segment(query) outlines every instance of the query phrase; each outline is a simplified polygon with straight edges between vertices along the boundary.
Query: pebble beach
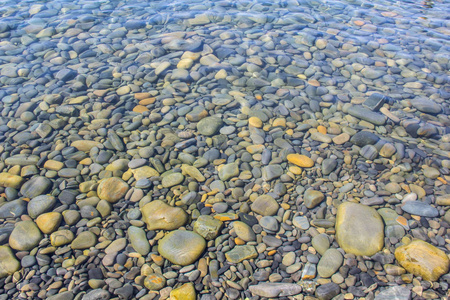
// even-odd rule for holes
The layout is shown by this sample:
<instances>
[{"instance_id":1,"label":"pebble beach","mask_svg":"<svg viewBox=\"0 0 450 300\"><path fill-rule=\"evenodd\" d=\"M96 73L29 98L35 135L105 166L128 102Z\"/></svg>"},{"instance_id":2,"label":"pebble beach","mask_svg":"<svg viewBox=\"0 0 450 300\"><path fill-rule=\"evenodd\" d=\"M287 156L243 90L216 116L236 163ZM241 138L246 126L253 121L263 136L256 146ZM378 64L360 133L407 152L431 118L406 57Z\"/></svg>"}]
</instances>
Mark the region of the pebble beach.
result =
<instances>
[{"instance_id":1,"label":"pebble beach","mask_svg":"<svg viewBox=\"0 0 450 300\"><path fill-rule=\"evenodd\" d=\"M276 0L206 1L90 1L86 0L24 1L0 0L0 300L17 299L82 300L134 299L205 300L223 299L372 300L449 299L450 273L450 1Z\"/></svg>"}]
</instances>

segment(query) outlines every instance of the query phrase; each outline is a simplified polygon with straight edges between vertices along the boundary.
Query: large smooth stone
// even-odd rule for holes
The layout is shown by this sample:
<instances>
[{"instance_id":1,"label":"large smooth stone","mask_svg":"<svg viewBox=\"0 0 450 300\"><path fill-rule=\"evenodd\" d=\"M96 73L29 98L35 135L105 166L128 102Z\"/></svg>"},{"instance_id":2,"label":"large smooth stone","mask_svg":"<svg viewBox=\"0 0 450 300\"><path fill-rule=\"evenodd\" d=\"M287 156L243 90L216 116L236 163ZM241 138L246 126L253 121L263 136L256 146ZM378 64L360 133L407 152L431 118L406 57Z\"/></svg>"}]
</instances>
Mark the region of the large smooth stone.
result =
<instances>
[{"instance_id":1,"label":"large smooth stone","mask_svg":"<svg viewBox=\"0 0 450 300\"><path fill-rule=\"evenodd\" d=\"M372 111L360 105L354 105L348 109L348 113L353 116L366 121L375 125L384 125L386 121L386 117L382 114Z\"/></svg>"},{"instance_id":2,"label":"large smooth stone","mask_svg":"<svg viewBox=\"0 0 450 300\"><path fill-rule=\"evenodd\" d=\"M366 145L372 145L377 143L380 138L375 134L371 132L367 131L359 131L355 135L354 134L350 140L352 143L360 147L364 147Z\"/></svg>"},{"instance_id":3,"label":"large smooth stone","mask_svg":"<svg viewBox=\"0 0 450 300\"><path fill-rule=\"evenodd\" d=\"M33 198L37 196L45 194L51 187L52 186L52 182L47 178L42 176L35 176L28 181L23 184L20 190L21 194L25 197L29 198Z\"/></svg>"},{"instance_id":4,"label":"large smooth stone","mask_svg":"<svg viewBox=\"0 0 450 300\"><path fill-rule=\"evenodd\" d=\"M43 237L41 232L37 226L33 221L21 221L16 224L14 229L11 234L9 240L9 244L11 248L20 251L28 251L32 249L37 246Z\"/></svg>"},{"instance_id":5,"label":"large smooth stone","mask_svg":"<svg viewBox=\"0 0 450 300\"><path fill-rule=\"evenodd\" d=\"M160 200L155 200L143 206L141 209L143 221L146 222L148 230L156 230L160 229L167 230L172 230L177 229L187 223L188 217L182 208L177 207L173 207Z\"/></svg>"},{"instance_id":6,"label":"large smooth stone","mask_svg":"<svg viewBox=\"0 0 450 300\"><path fill-rule=\"evenodd\" d=\"M189 282L188 282L177 288L173 289L170 293L170 300L196 300L197 298L196 292L193 283Z\"/></svg>"},{"instance_id":7,"label":"large smooth stone","mask_svg":"<svg viewBox=\"0 0 450 300\"><path fill-rule=\"evenodd\" d=\"M436 103L432 100L421 98L415 98L410 101L413 106L417 109L422 112L433 114L437 114L441 112L442 108L439 104Z\"/></svg>"},{"instance_id":8,"label":"large smooth stone","mask_svg":"<svg viewBox=\"0 0 450 300\"><path fill-rule=\"evenodd\" d=\"M324 278L328 278L332 276L339 269L343 262L343 257L341 253L337 250L335 249L327 249L321 258L317 266L318 275Z\"/></svg>"},{"instance_id":9,"label":"large smooth stone","mask_svg":"<svg viewBox=\"0 0 450 300\"><path fill-rule=\"evenodd\" d=\"M8 276L12 274L20 269L20 263L16 258L13 253L10 247L6 246L0 246L0 278L3 278Z\"/></svg>"},{"instance_id":10,"label":"large smooth stone","mask_svg":"<svg viewBox=\"0 0 450 300\"><path fill-rule=\"evenodd\" d=\"M345 252L360 255L372 256L383 248L384 242L384 225L381 217L374 208L360 204L349 202L345 202L338 207L336 221L336 239L339 245Z\"/></svg>"},{"instance_id":11,"label":"large smooth stone","mask_svg":"<svg viewBox=\"0 0 450 300\"><path fill-rule=\"evenodd\" d=\"M128 184L121 179L116 177L113 177L102 180L98 186L97 191L98 197L103 200L105 200L111 203L115 203L124 197L127 192L129 188Z\"/></svg>"},{"instance_id":12,"label":"large smooth stone","mask_svg":"<svg viewBox=\"0 0 450 300\"><path fill-rule=\"evenodd\" d=\"M401 286L394 286L386 289L380 292L375 298L375 300L410 300L411 292L409 288Z\"/></svg>"},{"instance_id":13,"label":"large smooth stone","mask_svg":"<svg viewBox=\"0 0 450 300\"><path fill-rule=\"evenodd\" d=\"M287 160L291 163L296 165L300 167L307 168L314 166L314 161L310 158L307 156L299 154L288 154L287 156Z\"/></svg>"},{"instance_id":14,"label":"large smooth stone","mask_svg":"<svg viewBox=\"0 0 450 300\"><path fill-rule=\"evenodd\" d=\"M216 117L208 117L201 119L197 124L197 129L200 134L207 136L211 136L215 134L222 126L223 122L220 118Z\"/></svg>"},{"instance_id":15,"label":"large smooth stone","mask_svg":"<svg viewBox=\"0 0 450 300\"><path fill-rule=\"evenodd\" d=\"M401 266L405 268L409 272L417 276L421 276L425 281L437 281L441 276L449 271L450 261L445 252L428 243L421 240L415 240L408 244L398 247L395 251L395 257Z\"/></svg>"},{"instance_id":16,"label":"large smooth stone","mask_svg":"<svg viewBox=\"0 0 450 300\"><path fill-rule=\"evenodd\" d=\"M206 244L205 240L201 236L194 232L191 231L179 230L168 233L164 238L159 241L158 250L161 256L167 259L174 264L185 266L191 264L197 260L206 248Z\"/></svg>"},{"instance_id":17,"label":"large smooth stone","mask_svg":"<svg viewBox=\"0 0 450 300\"><path fill-rule=\"evenodd\" d=\"M5 187L10 187L15 189L19 189L24 180L21 176L9 174L10 173L0 173L0 186Z\"/></svg>"},{"instance_id":18,"label":"large smooth stone","mask_svg":"<svg viewBox=\"0 0 450 300\"><path fill-rule=\"evenodd\" d=\"M27 206L27 202L23 200L19 199L8 202L3 203L0 207L0 219L9 218L14 218L19 217L25 213L26 211Z\"/></svg>"},{"instance_id":19,"label":"large smooth stone","mask_svg":"<svg viewBox=\"0 0 450 300\"><path fill-rule=\"evenodd\" d=\"M402 210L410 214L420 216L433 218L438 216L439 215L439 211L435 208L428 204L420 201L407 201L401 206Z\"/></svg>"},{"instance_id":20,"label":"large smooth stone","mask_svg":"<svg viewBox=\"0 0 450 300\"><path fill-rule=\"evenodd\" d=\"M181 184L184 180L184 175L183 175L180 173L172 173L165 176L163 177L161 183L163 187L168 188Z\"/></svg>"},{"instance_id":21,"label":"large smooth stone","mask_svg":"<svg viewBox=\"0 0 450 300\"><path fill-rule=\"evenodd\" d=\"M42 214L35 220L35 221L40 230L45 234L49 234L55 231L59 226L62 220L62 216L61 213L57 212L50 212Z\"/></svg>"},{"instance_id":22,"label":"large smooth stone","mask_svg":"<svg viewBox=\"0 0 450 300\"><path fill-rule=\"evenodd\" d=\"M226 181L230 179L239 175L239 169L237 163L229 163L231 164L226 164L221 167L218 174L221 181Z\"/></svg>"},{"instance_id":23,"label":"large smooth stone","mask_svg":"<svg viewBox=\"0 0 450 300\"><path fill-rule=\"evenodd\" d=\"M29 201L27 208L29 216L34 219L35 218L44 213L49 211L56 203L56 198L52 196L48 195L41 195L36 197L35 197Z\"/></svg>"},{"instance_id":24,"label":"large smooth stone","mask_svg":"<svg viewBox=\"0 0 450 300\"><path fill-rule=\"evenodd\" d=\"M85 140L80 140L72 142L71 147L75 147L77 150L85 152L89 152L92 148L100 146L101 144L100 142Z\"/></svg>"},{"instance_id":25,"label":"large smooth stone","mask_svg":"<svg viewBox=\"0 0 450 300\"><path fill-rule=\"evenodd\" d=\"M249 289L252 294L262 297L270 298L274 298L290 296L300 294L302 289L300 285L293 283L269 282L264 282L256 285L249 286Z\"/></svg>"},{"instance_id":26,"label":"large smooth stone","mask_svg":"<svg viewBox=\"0 0 450 300\"><path fill-rule=\"evenodd\" d=\"M134 226L130 226L128 229L128 236L131 244L133 248L134 249L140 254L144 256L146 256L150 251L150 245L145 232L142 228Z\"/></svg>"},{"instance_id":27,"label":"large smooth stone","mask_svg":"<svg viewBox=\"0 0 450 300\"><path fill-rule=\"evenodd\" d=\"M90 231L83 231L73 240L71 244L71 248L75 250L82 250L87 249L94 246L97 242L97 236L93 233Z\"/></svg>"},{"instance_id":28,"label":"large smooth stone","mask_svg":"<svg viewBox=\"0 0 450 300\"><path fill-rule=\"evenodd\" d=\"M255 200L251 205L251 210L261 215L266 216L271 216L277 213L278 209L279 209L279 205L275 199L272 196L268 195L262 195L255 199Z\"/></svg>"}]
</instances>

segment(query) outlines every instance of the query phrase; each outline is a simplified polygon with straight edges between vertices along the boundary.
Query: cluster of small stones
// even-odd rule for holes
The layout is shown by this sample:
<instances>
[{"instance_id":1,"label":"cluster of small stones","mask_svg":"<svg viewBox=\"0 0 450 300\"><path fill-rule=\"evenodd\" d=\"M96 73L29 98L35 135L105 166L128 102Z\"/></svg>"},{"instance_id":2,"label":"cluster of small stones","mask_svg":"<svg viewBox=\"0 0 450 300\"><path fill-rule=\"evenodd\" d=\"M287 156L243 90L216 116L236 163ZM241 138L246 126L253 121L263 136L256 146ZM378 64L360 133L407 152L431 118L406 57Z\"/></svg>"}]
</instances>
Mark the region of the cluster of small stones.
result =
<instances>
[{"instance_id":1,"label":"cluster of small stones","mask_svg":"<svg viewBox=\"0 0 450 300\"><path fill-rule=\"evenodd\" d=\"M438 299L446 296L449 287L450 215L450 132L448 23L436 18L418 18L419 9L411 5L372 7L372 3L346 2L286 1L223 1L171 4L166 1L112 1L28 3L1 1L0 44L0 299L203 299L255 299L287 297L298 299Z\"/></svg>"}]
</instances>

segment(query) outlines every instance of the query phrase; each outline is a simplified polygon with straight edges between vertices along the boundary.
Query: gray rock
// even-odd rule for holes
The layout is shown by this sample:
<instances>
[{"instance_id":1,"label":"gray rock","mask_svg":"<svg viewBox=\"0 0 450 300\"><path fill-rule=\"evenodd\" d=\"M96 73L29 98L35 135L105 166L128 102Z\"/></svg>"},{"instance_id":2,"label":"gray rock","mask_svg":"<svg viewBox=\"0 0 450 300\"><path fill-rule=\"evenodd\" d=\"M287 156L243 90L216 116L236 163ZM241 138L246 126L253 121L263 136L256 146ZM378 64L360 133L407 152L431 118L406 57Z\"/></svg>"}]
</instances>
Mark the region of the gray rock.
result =
<instances>
[{"instance_id":1,"label":"gray rock","mask_svg":"<svg viewBox=\"0 0 450 300\"><path fill-rule=\"evenodd\" d=\"M142 228L134 226L130 226L128 229L128 235L130 242L132 246L137 252L143 256L145 256L149 253L150 249L150 245L145 232Z\"/></svg>"},{"instance_id":2,"label":"gray rock","mask_svg":"<svg viewBox=\"0 0 450 300\"><path fill-rule=\"evenodd\" d=\"M283 174L284 174L284 172L283 168L279 165L269 165L262 168L262 176L265 181L270 181L279 177Z\"/></svg>"},{"instance_id":3,"label":"gray rock","mask_svg":"<svg viewBox=\"0 0 450 300\"><path fill-rule=\"evenodd\" d=\"M421 98L416 98L410 101L413 106L420 111L427 113L433 114L437 114L441 112L442 109L440 105L436 103L432 100Z\"/></svg>"},{"instance_id":4,"label":"gray rock","mask_svg":"<svg viewBox=\"0 0 450 300\"><path fill-rule=\"evenodd\" d=\"M418 201L408 201L401 206L402 210L410 214L425 217L429 217L433 218L438 216L439 215L439 211L437 209L426 203Z\"/></svg>"},{"instance_id":5,"label":"gray rock","mask_svg":"<svg viewBox=\"0 0 450 300\"><path fill-rule=\"evenodd\" d=\"M387 97L379 93L373 93L367 98L363 104L364 106L373 111L378 111L383 105L387 99Z\"/></svg>"},{"instance_id":6,"label":"gray rock","mask_svg":"<svg viewBox=\"0 0 450 300\"><path fill-rule=\"evenodd\" d=\"M360 147L362 147L366 145L373 145L378 142L379 138L377 135L371 132L367 131L359 131L355 135L354 134L350 140L352 143Z\"/></svg>"},{"instance_id":7,"label":"gray rock","mask_svg":"<svg viewBox=\"0 0 450 300\"><path fill-rule=\"evenodd\" d=\"M375 125L384 125L386 121L386 117L383 115L379 113L374 112L360 105L353 105L355 106L351 106L348 110L348 113L353 116L366 121Z\"/></svg>"},{"instance_id":8,"label":"gray rock","mask_svg":"<svg viewBox=\"0 0 450 300\"><path fill-rule=\"evenodd\" d=\"M319 262L317 266L318 275L324 278L328 278L330 277L339 269L343 262L343 257L341 253L337 250L335 249L330 249L326 250Z\"/></svg>"},{"instance_id":9,"label":"gray rock","mask_svg":"<svg viewBox=\"0 0 450 300\"><path fill-rule=\"evenodd\" d=\"M273 232L277 232L279 228L279 224L276 218L269 216L265 216L260 219L259 223L263 228Z\"/></svg>"},{"instance_id":10,"label":"gray rock","mask_svg":"<svg viewBox=\"0 0 450 300\"><path fill-rule=\"evenodd\" d=\"M21 194L25 197L29 198L33 198L40 195L45 194L51 187L52 183L48 178L41 176L35 176L28 181L23 184L20 190Z\"/></svg>"},{"instance_id":11,"label":"gray rock","mask_svg":"<svg viewBox=\"0 0 450 300\"><path fill-rule=\"evenodd\" d=\"M43 213L50 211L56 203L56 198L52 196L46 195L42 195L35 197L29 201L27 208L28 212L28 215L32 218L36 218Z\"/></svg>"},{"instance_id":12,"label":"gray rock","mask_svg":"<svg viewBox=\"0 0 450 300\"><path fill-rule=\"evenodd\" d=\"M269 298L283 297L295 295L299 294L302 290L301 286L293 283L288 283L268 282L264 282L257 285L248 286L251 293L257 296Z\"/></svg>"},{"instance_id":13,"label":"gray rock","mask_svg":"<svg viewBox=\"0 0 450 300\"><path fill-rule=\"evenodd\" d=\"M100 289L96 289L91 291L90 292L83 296L82 300L109 300L110 298L110 293L106 290Z\"/></svg>"},{"instance_id":14,"label":"gray rock","mask_svg":"<svg viewBox=\"0 0 450 300\"><path fill-rule=\"evenodd\" d=\"M330 300L334 297L340 294L340 286L335 283L331 282L320 286L317 288L315 293L316 297L320 300Z\"/></svg>"},{"instance_id":15,"label":"gray rock","mask_svg":"<svg viewBox=\"0 0 450 300\"><path fill-rule=\"evenodd\" d=\"M26 211L27 206L27 202L23 200L19 199L18 200L14 200L9 202L4 203L0 208L0 219L9 218L14 218L19 217L25 213Z\"/></svg>"},{"instance_id":16,"label":"gray rock","mask_svg":"<svg viewBox=\"0 0 450 300\"><path fill-rule=\"evenodd\" d=\"M309 190L306 190L303 196L305 206L309 209L311 209L315 207L319 204L324 200L325 196L322 192L311 189L307 189Z\"/></svg>"},{"instance_id":17,"label":"gray rock","mask_svg":"<svg viewBox=\"0 0 450 300\"><path fill-rule=\"evenodd\" d=\"M221 118L215 117L207 117L205 118L200 120L197 125L197 129L200 134L207 136L211 136L215 134L222 126L223 122Z\"/></svg>"},{"instance_id":18,"label":"gray rock","mask_svg":"<svg viewBox=\"0 0 450 300\"><path fill-rule=\"evenodd\" d=\"M322 172L324 175L328 175L333 171L334 171L337 166L337 162L336 159L328 158L324 160L323 159L322 166Z\"/></svg>"},{"instance_id":19,"label":"gray rock","mask_svg":"<svg viewBox=\"0 0 450 300\"><path fill-rule=\"evenodd\" d=\"M372 160L376 158L378 155L378 151L375 146L371 145L365 145L365 146L361 148L359 152L361 156L362 156L368 160Z\"/></svg>"},{"instance_id":20,"label":"gray rock","mask_svg":"<svg viewBox=\"0 0 450 300\"><path fill-rule=\"evenodd\" d=\"M411 290L405 287L399 286L394 286L381 291L375 298L375 300L409 300L411 297Z\"/></svg>"}]
</instances>

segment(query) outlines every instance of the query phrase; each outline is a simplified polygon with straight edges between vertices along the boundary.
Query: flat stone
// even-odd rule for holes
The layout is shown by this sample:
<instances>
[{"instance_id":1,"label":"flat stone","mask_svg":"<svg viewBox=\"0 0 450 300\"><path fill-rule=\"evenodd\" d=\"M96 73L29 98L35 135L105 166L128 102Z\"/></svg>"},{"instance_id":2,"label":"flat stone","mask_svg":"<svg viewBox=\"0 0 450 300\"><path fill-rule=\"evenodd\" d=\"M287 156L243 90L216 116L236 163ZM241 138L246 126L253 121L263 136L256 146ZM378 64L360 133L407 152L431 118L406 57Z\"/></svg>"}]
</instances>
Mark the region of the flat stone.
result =
<instances>
[{"instance_id":1,"label":"flat stone","mask_svg":"<svg viewBox=\"0 0 450 300\"><path fill-rule=\"evenodd\" d=\"M262 168L262 178L266 181L270 181L279 177L284 174L284 172L283 168L279 165L269 165Z\"/></svg>"},{"instance_id":2,"label":"flat stone","mask_svg":"<svg viewBox=\"0 0 450 300\"><path fill-rule=\"evenodd\" d=\"M197 181L200 182L204 182L206 179L203 175L196 167L183 164L181 167L183 174L187 175L193 178Z\"/></svg>"},{"instance_id":3,"label":"flat stone","mask_svg":"<svg viewBox=\"0 0 450 300\"><path fill-rule=\"evenodd\" d=\"M211 136L215 134L222 126L223 122L220 118L216 117L207 117L200 120L197 125L197 129L200 135L201 134L207 136Z\"/></svg>"},{"instance_id":4,"label":"flat stone","mask_svg":"<svg viewBox=\"0 0 450 300\"><path fill-rule=\"evenodd\" d=\"M178 207L173 207L167 204L160 200L155 200L141 207L142 218L144 222L146 222L148 230L156 230L160 229L167 230L172 230L177 229L187 223L188 217L182 208Z\"/></svg>"},{"instance_id":5,"label":"flat stone","mask_svg":"<svg viewBox=\"0 0 450 300\"><path fill-rule=\"evenodd\" d=\"M258 254L254 246L247 245L243 245L241 246L235 246L232 250L225 253L225 256L228 261L232 263L238 263L243 261L243 260L255 258L259 255Z\"/></svg>"},{"instance_id":6,"label":"flat stone","mask_svg":"<svg viewBox=\"0 0 450 300\"><path fill-rule=\"evenodd\" d=\"M71 248L75 250L82 250L87 249L94 246L97 242L97 236L93 233L90 231L84 231L77 235L77 237L72 241L71 246Z\"/></svg>"},{"instance_id":7,"label":"flat stone","mask_svg":"<svg viewBox=\"0 0 450 300\"><path fill-rule=\"evenodd\" d=\"M340 294L340 286L335 283L331 282L320 286L316 289L315 296L320 300L330 300L336 296Z\"/></svg>"},{"instance_id":8,"label":"flat stone","mask_svg":"<svg viewBox=\"0 0 450 300\"><path fill-rule=\"evenodd\" d=\"M324 159L322 163L322 171L323 175L328 175L332 172L334 171L337 166L337 162L336 159L328 158L326 159Z\"/></svg>"},{"instance_id":9,"label":"flat stone","mask_svg":"<svg viewBox=\"0 0 450 300\"><path fill-rule=\"evenodd\" d=\"M370 110L360 105L353 105L355 106L351 106L348 110L348 113L353 116L362 120L364 120L375 125L384 125L386 121L386 117L383 115L379 113Z\"/></svg>"},{"instance_id":10,"label":"flat stone","mask_svg":"<svg viewBox=\"0 0 450 300\"><path fill-rule=\"evenodd\" d=\"M259 224L266 230L273 232L278 232L279 228L279 224L276 218L271 216L264 216L259 220Z\"/></svg>"},{"instance_id":11,"label":"flat stone","mask_svg":"<svg viewBox=\"0 0 450 300\"><path fill-rule=\"evenodd\" d=\"M271 216L277 213L279 206L277 202L272 196L268 195L262 195L255 199L255 200L251 205L251 210L261 215L266 216Z\"/></svg>"},{"instance_id":12,"label":"flat stone","mask_svg":"<svg viewBox=\"0 0 450 300\"><path fill-rule=\"evenodd\" d=\"M292 283L270 282L265 282L249 286L249 291L253 294L257 296L269 298L285 297L290 296L296 295L301 293L302 289L300 285Z\"/></svg>"},{"instance_id":13,"label":"flat stone","mask_svg":"<svg viewBox=\"0 0 450 300\"><path fill-rule=\"evenodd\" d=\"M50 238L51 245L57 247L69 244L73 241L75 237L71 230L64 229L51 233Z\"/></svg>"},{"instance_id":14,"label":"flat stone","mask_svg":"<svg viewBox=\"0 0 450 300\"><path fill-rule=\"evenodd\" d=\"M239 175L239 169L237 163L229 163L231 164L226 164L221 167L218 174L221 181L226 181L230 179Z\"/></svg>"},{"instance_id":15,"label":"flat stone","mask_svg":"<svg viewBox=\"0 0 450 300\"><path fill-rule=\"evenodd\" d=\"M402 210L410 214L424 217L428 217L433 218L438 216L439 215L439 211L435 208L428 204L420 201L407 201L401 206Z\"/></svg>"},{"instance_id":16,"label":"flat stone","mask_svg":"<svg viewBox=\"0 0 450 300\"><path fill-rule=\"evenodd\" d=\"M128 184L121 179L116 177L111 177L106 179L102 180L98 186L97 191L98 197L103 200L105 200L111 203L115 203L124 197L127 192L129 188Z\"/></svg>"},{"instance_id":17,"label":"flat stone","mask_svg":"<svg viewBox=\"0 0 450 300\"><path fill-rule=\"evenodd\" d=\"M309 190L306 190L303 196L305 206L309 209L311 209L315 207L319 204L324 200L325 196L322 192L315 190L311 189L307 189Z\"/></svg>"},{"instance_id":18,"label":"flat stone","mask_svg":"<svg viewBox=\"0 0 450 300\"><path fill-rule=\"evenodd\" d=\"M446 195L444 195L436 197L436 203L437 205L448 206L450 205L450 195L448 194ZM0 209L1 211L1 207Z\"/></svg>"},{"instance_id":19,"label":"flat stone","mask_svg":"<svg viewBox=\"0 0 450 300\"><path fill-rule=\"evenodd\" d=\"M36 223L40 230L45 234L50 234L56 230L59 226L62 220L62 215L58 212L50 212L39 215L36 220Z\"/></svg>"},{"instance_id":20,"label":"flat stone","mask_svg":"<svg viewBox=\"0 0 450 300\"><path fill-rule=\"evenodd\" d=\"M21 266L19 261L16 258L10 247L6 246L0 246L0 279L8 276L11 275L20 269Z\"/></svg>"},{"instance_id":21,"label":"flat stone","mask_svg":"<svg viewBox=\"0 0 450 300\"><path fill-rule=\"evenodd\" d=\"M194 286L193 282L189 282L184 284L177 288L173 289L170 293L170 299L175 300L195 300L197 299L197 295Z\"/></svg>"},{"instance_id":22,"label":"flat stone","mask_svg":"<svg viewBox=\"0 0 450 300\"><path fill-rule=\"evenodd\" d=\"M310 158L304 155L298 154L288 154L287 156L287 160L291 163L304 168L309 168L314 166L314 161Z\"/></svg>"},{"instance_id":23,"label":"flat stone","mask_svg":"<svg viewBox=\"0 0 450 300\"><path fill-rule=\"evenodd\" d=\"M174 264L185 266L194 263L200 256L206 248L206 244L205 240L201 236L196 233L191 231L179 230L175 230L166 235L164 238L159 241L158 250L159 254Z\"/></svg>"},{"instance_id":24,"label":"flat stone","mask_svg":"<svg viewBox=\"0 0 450 300\"><path fill-rule=\"evenodd\" d=\"M102 144L100 142L87 140L79 140L71 143L71 147L75 147L78 150L84 152L89 152L92 148L97 147L98 147Z\"/></svg>"},{"instance_id":25,"label":"flat stone","mask_svg":"<svg viewBox=\"0 0 450 300\"><path fill-rule=\"evenodd\" d=\"M155 273L151 274L149 274L144 280L144 285L148 290L153 291L158 291L165 287L166 283L166 280L163 275Z\"/></svg>"},{"instance_id":26,"label":"flat stone","mask_svg":"<svg viewBox=\"0 0 450 300\"><path fill-rule=\"evenodd\" d=\"M9 238L9 244L12 249L20 251L27 251L31 250L39 244L43 237L42 234L36 224L32 221L22 221L17 223L16 222L14 229L11 234Z\"/></svg>"},{"instance_id":27,"label":"flat stone","mask_svg":"<svg viewBox=\"0 0 450 300\"><path fill-rule=\"evenodd\" d=\"M413 106L417 109L422 112L433 114L437 114L441 112L442 110L441 106L432 100L421 98L415 98L410 101Z\"/></svg>"},{"instance_id":28,"label":"flat stone","mask_svg":"<svg viewBox=\"0 0 450 300\"><path fill-rule=\"evenodd\" d=\"M110 294L107 290L99 289L94 289L83 296L82 300L109 300L110 298Z\"/></svg>"},{"instance_id":29,"label":"flat stone","mask_svg":"<svg viewBox=\"0 0 450 300\"><path fill-rule=\"evenodd\" d=\"M305 230L309 229L310 225L307 217L301 216L295 216L293 220L293 225L303 230Z\"/></svg>"},{"instance_id":30,"label":"flat stone","mask_svg":"<svg viewBox=\"0 0 450 300\"><path fill-rule=\"evenodd\" d=\"M339 245L345 252L357 255L363 255L370 256L381 250L384 244L384 225L381 217L374 208L360 204L349 202L345 202L338 206L336 221L336 239Z\"/></svg>"},{"instance_id":31,"label":"flat stone","mask_svg":"<svg viewBox=\"0 0 450 300\"><path fill-rule=\"evenodd\" d=\"M223 222L217 219L216 219L209 215L202 215L198 217L198 218L195 222L193 228L193 230L207 240L211 240L215 239L218 235L223 225Z\"/></svg>"},{"instance_id":32,"label":"flat stone","mask_svg":"<svg viewBox=\"0 0 450 300\"><path fill-rule=\"evenodd\" d=\"M380 138L375 134L369 131L360 131L355 134L355 136L354 134L350 140L352 143L360 147L364 147L366 145L373 145L377 143Z\"/></svg>"},{"instance_id":33,"label":"flat stone","mask_svg":"<svg viewBox=\"0 0 450 300\"><path fill-rule=\"evenodd\" d=\"M245 223L240 221L235 221L234 223L233 221L233 226L234 230L238 237L244 241L248 242L257 240L256 239L256 236L251 227Z\"/></svg>"},{"instance_id":34,"label":"flat stone","mask_svg":"<svg viewBox=\"0 0 450 300\"><path fill-rule=\"evenodd\" d=\"M386 289L382 291L376 296L375 295L375 300L410 300L411 298L411 291L409 288L401 286L394 286Z\"/></svg>"},{"instance_id":35,"label":"flat stone","mask_svg":"<svg viewBox=\"0 0 450 300\"><path fill-rule=\"evenodd\" d=\"M0 207L0 219L10 218L14 218L19 217L25 213L27 209L27 202L23 200L19 199L17 200L10 201L8 202L4 202Z\"/></svg>"},{"instance_id":36,"label":"flat stone","mask_svg":"<svg viewBox=\"0 0 450 300\"><path fill-rule=\"evenodd\" d=\"M168 188L181 184L184 180L184 175L183 175L180 173L172 173L167 175L162 178L162 182L163 187Z\"/></svg>"},{"instance_id":37,"label":"flat stone","mask_svg":"<svg viewBox=\"0 0 450 300\"><path fill-rule=\"evenodd\" d=\"M434 179L438 178L440 175L440 171L438 169L431 167L427 167L423 169L423 173L425 177L429 178Z\"/></svg>"},{"instance_id":38,"label":"flat stone","mask_svg":"<svg viewBox=\"0 0 450 300\"><path fill-rule=\"evenodd\" d=\"M145 232L142 228L134 226L130 226L127 231L128 233L128 237L130 241L131 245L137 252L143 256L146 256L150 251L150 245Z\"/></svg>"},{"instance_id":39,"label":"flat stone","mask_svg":"<svg viewBox=\"0 0 450 300\"><path fill-rule=\"evenodd\" d=\"M311 241L312 245L317 252L322 255L330 248L330 242L328 236L324 233L320 234L319 234L313 237Z\"/></svg>"},{"instance_id":40,"label":"flat stone","mask_svg":"<svg viewBox=\"0 0 450 300\"><path fill-rule=\"evenodd\" d=\"M8 187L16 189L19 189L22 184L25 180L20 176L7 173L3 172L4 173L0 173L0 186L3 187Z\"/></svg>"},{"instance_id":41,"label":"flat stone","mask_svg":"<svg viewBox=\"0 0 450 300\"><path fill-rule=\"evenodd\" d=\"M29 201L27 208L28 212L28 215L32 218L36 218L43 213L48 212L56 203L56 198L52 196L46 195L42 195L35 197Z\"/></svg>"},{"instance_id":42,"label":"flat stone","mask_svg":"<svg viewBox=\"0 0 450 300\"><path fill-rule=\"evenodd\" d=\"M318 275L324 278L328 278L332 276L341 266L343 262L343 257L341 253L337 250L335 249L327 249L319 261L318 265L317 266Z\"/></svg>"},{"instance_id":43,"label":"flat stone","mask_svg":"<svg viewBox=\"0 0 450 300\"><path fill-rule=\"evenodd\" d=\"M445 252L428 243L421 240L415 240L410 243L396 248L395 253L395 257L401 266L405 268L408 272L421 277L427 281L436 281L443 275L449 271L450 261Z\"/></svg>"},{"instance_id":44,"label":"flat stone","mask_svg":"<svg viewBox=\"0 0 450 300\"><path fill-rule=\"evenodd\" d=\"M37 196L45 194L51 188L52 184L52 182L48 178L41 176L35 176L28 181L23 184L20 190L21 194L25 197L29 198L33 198Z\"/></svg>"},{"instance_id":45,"label":"flat stone","mask_svg":"<svg viewBox=\"0 0 450 300\"><path fill-rule=\"evenodd\" d=\"M384 104L387 99L387 97L379 93L373 93L367 98L363 104L364 106L373 111L378 111Z\"/></svg>"}]
</instances>

